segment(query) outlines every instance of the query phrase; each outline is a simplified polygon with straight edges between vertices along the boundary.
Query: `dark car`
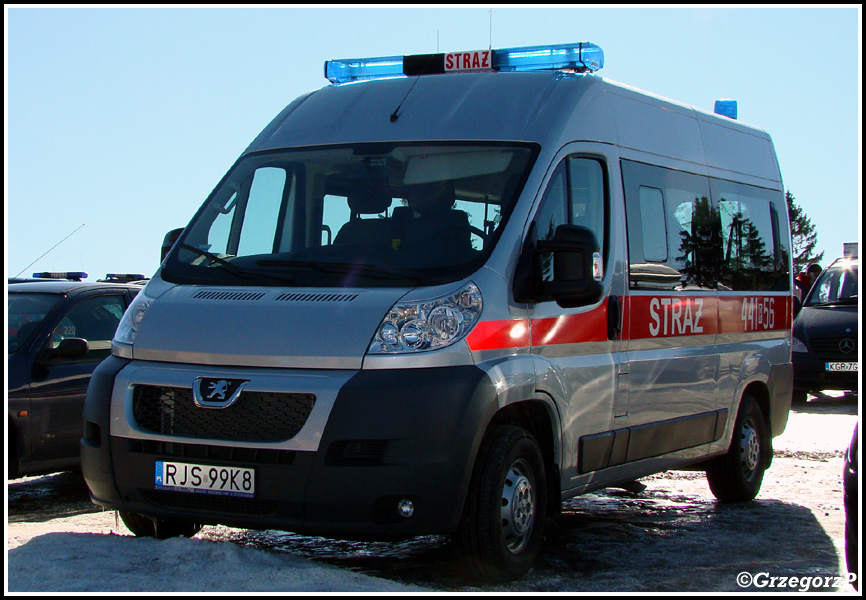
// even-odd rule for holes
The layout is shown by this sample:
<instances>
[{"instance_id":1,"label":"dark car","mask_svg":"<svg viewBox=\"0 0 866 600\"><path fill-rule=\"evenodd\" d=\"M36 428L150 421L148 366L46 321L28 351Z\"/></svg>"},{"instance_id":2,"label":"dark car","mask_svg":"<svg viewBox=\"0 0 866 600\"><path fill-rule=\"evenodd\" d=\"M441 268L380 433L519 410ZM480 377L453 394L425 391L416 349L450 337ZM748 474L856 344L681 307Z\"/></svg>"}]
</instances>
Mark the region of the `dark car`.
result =
<instances>
[{"instance_id":1,"label":"dark car","mask_svg":"<svg viewBox=\"0 0 866 600\"><path fill-rule=\"evenodd\" d=\"M859 339L858 316L859 305L858 292L858 258L843 258L835 261L823 271L804 300L803 305L794 322L793 358L794 372L794 402L806 402L807 393L823 390L858 391L858 351Z\"/></svg>"},{"instance_id":2,"label":"dark car","mask_svg":"<svg viewBox=\"0 0 866 600\"><path fill-rule=\"evenodd\" d=\"M84 273L76 273L67 280L41 278L29 279L10 279L7 284L8 300L8 478L76 468L80 465L79 443L82 432L82 412L85 393L93 370L110 352L111 341L122 315L142 287L136 284L111 282L130 278L109 277L108 281L93 283L78 281ZM59 277L64 274L50 274L49 277Z\"/></svg>"},{"instance_id":3,"label":"dark car","mask_svg":"<svg viewBox=\"0 0 866 600\"><path fill-rule=\"evenodd\" d=\"M859 467L858 460L858 425L856 425L846 456L843 477L845 521L845 538L846 562L848 573L853 575L852 586L858 589L859 583L856 579L858 575L858 563L859 549L858 536L859 532L858 519L858 471Z\"/></svg>"}]
</instances>

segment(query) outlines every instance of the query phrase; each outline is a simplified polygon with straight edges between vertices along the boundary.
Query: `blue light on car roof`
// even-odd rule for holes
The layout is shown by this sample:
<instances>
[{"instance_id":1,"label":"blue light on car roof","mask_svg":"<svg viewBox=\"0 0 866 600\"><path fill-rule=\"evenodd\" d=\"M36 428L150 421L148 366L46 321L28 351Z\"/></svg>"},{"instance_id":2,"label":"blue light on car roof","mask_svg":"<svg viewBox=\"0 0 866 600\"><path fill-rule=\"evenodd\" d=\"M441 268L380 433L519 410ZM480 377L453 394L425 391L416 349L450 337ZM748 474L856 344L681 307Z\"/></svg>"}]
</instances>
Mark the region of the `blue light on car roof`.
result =
<instances>
[{"instance_id":1,"label":"blue light on car roof","mask_svg":"<svg viewBox=\"0 0 866 600\"><path fill-rule=\"evenodd\" d=\"M720 99L715 101L714 108L714 113L736 120L737 118L737 101L728 99Z\"/></svg>"},{"instance_id":2,"label":"blue light on car roof","mask_svg":"<svg viewBox=\"0 0 866 600\"><path fill-rule=\"evenodd\" d=\"M370 79L403 76L403 56L334 60L325 62L325 77L333 83L342 83Z\"/></svg>"},{"instance_id":3,"label":"blue light on car roof","mask_svg":"<svg viewBox=\"0 0 866 600\"><path fill-rule=\"evenodd\" d=\"M566 70L580 72L595 72L604 66L603 50L598 46L587 41L571 44L509 48L505 49L423 55L331 60L325 62L325 77L333 83L344 83L381 78L451 72Z\"/></svg>"},{"instance_id":4,"label":"blue light on car roof","mask_svg":"<svg viewBox=\"0 0 866 600\"><path fill-rule=\"evenodd\" d=\"M559 70L564 69L573 69L581 72L590 71L596 71L602 68L604 64L603 50L598 46L587 41L574 44L547 46L537 46L506 49L495 51L494 64L501 71Z\"/></svg>"},{"instance_id":5,"label":"blue light on car roof","mask_svg":"<svg viewBox=\"0 0 866 600\"><path fill-rule=\"evenodd\" d=\"M79 281L88 277L87 272L41 272L39 273L33 273L33 278L58 279L64 279L74 281Z\"/></svg>"}]
</instances>

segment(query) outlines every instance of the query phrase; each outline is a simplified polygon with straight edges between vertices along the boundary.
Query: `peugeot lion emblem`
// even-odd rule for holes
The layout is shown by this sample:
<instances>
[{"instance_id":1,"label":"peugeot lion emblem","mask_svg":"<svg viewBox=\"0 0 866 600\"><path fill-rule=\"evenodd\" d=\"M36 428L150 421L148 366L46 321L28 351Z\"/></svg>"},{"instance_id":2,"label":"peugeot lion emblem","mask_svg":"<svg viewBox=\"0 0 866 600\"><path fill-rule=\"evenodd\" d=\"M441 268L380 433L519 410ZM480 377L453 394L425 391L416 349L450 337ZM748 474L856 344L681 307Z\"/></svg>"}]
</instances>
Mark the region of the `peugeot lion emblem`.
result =
<instances>
[{"instance_id":1,"label":"peugeot lion emblem","mask_svg":"<svg viewBox=\"0 0 866 600\"><path fill-rule=\"evenodd\" d=\"M214 378L200 377L193 382L193 397L195 405L202 408L224 409L230 407L237 401L244 387L250 380Z\"/></svg>"}]
</instances>

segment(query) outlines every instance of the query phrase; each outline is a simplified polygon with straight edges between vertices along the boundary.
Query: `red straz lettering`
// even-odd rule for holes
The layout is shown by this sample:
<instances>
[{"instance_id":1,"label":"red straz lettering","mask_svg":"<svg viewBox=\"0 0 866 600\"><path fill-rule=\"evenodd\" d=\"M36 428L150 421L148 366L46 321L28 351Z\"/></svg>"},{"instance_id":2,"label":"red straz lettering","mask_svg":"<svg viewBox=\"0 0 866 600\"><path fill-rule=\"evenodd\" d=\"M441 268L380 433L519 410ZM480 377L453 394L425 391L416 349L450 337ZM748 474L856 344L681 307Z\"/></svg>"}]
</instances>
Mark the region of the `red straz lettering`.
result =
<instances>
[{"instance_id":1,"label":"red straz lettering","mask_svg":"<svg viewBox=\"0 0 866 600\"><path fill-rule=\"evenodd\" d=\"M624 330L628 339L640 339L702 335L715 335L718 329L717 314L717 299L711 296L632 296L626 300L626 319Z\"/></svg>"},{"instance_id":2,"label":"red straz lettering","mask_svg":"<svg viewBox=\"0 0 866 600\"><path fill-rule=\"evenodd\" d=\"M651 337L686 335L699 335L705 333L704 322L704 298L685 299L671 297L651 298L649 305L649 332Z\"/></svg>"},{"instance_id":3,"label":"red straz lettering","mask_svg":"<svg viewBox=\"0 0 866 600\"><path fill-rule=\"evenodd\" d=\"M491 51L476 51L474 52L450 53L445 55L445 71L487 70L492 68L491 61Z\"/></svg>"}]
</instances>

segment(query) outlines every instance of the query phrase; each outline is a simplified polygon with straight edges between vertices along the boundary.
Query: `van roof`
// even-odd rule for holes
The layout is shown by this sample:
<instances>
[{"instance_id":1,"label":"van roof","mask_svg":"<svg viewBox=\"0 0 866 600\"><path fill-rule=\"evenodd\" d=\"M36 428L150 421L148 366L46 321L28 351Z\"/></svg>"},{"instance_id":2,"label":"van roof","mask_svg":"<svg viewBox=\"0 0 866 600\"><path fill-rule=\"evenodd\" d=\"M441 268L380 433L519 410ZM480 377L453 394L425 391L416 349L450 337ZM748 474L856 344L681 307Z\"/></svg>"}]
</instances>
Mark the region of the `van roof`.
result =
<instances>
[{"instance_id":1,"label":"van roof","mask_svg":"<svg viewBox=\"0 0 866 600\"><path fill-rule=\"evenodd\" d=\"M595 141L691 163L696 169L725 178L725 173L750 176L759 185L781 190L781 177L770 137L762 130L593 75L550 71L437 74L331 85L298 98L283 110L248 147L245 152L281 148L371 142L405 142L423 140L485 140L534 142L555 150L572 141Z\"/></svg>"}]
</instances>

